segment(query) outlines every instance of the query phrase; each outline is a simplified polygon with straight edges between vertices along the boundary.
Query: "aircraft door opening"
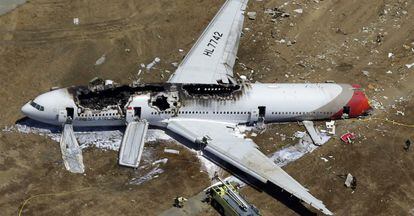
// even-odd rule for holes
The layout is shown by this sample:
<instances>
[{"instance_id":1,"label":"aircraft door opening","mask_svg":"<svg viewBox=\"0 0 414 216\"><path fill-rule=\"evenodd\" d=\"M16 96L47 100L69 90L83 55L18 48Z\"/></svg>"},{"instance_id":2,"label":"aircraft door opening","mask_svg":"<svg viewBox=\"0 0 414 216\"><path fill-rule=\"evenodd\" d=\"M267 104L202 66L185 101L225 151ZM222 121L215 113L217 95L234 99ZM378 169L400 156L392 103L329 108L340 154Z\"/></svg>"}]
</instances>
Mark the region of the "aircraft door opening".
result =
<instances>
[{"instance_id":1,"label":"aircraft door opening","mask_svg":"<svg viewBox=\"0 0 414 216\"><path fill-rule=\"evenodd\" d=\"M141 107L128 107L127 111L126 112L126 121L127 123L141 119L142 110Z\"/></svg>"},{"instance_id":2,"label":"aircraft door opening","mask_svg":"<svg viewBox=\"0 0 414 216\"><path fill-rule=\"evenodd\" d=\"M141 107L134 107L134 117L136 117L140 119L141 119Z\"/></svg>"},{"instance_id":3,"label":"aircraft door opening","mask_svg":"<svg viewBox=\"0 0 414 216\"><path fill-rule=\"evenodd\" d=\"M265 118L266 112L266 107L264 106L259 106L258 108L259 112L258 117L258 126L261 127L259 128L264 127Z\"/></svg>"},{"instance_id":4,"label":"aircraft door opening","mask_svg":"<svg viewBox=\"0 0 414 216\"><path fill-rule=\"evenodd\" d=\"M70 107L67 107L66 110L67 114L67 118L69 118L73 120L74 118L74 108Z\"/></svg>"},{"instance_id":5,"label":"aircraft door opening","mask_svg":"<svg viewBox=\"0 0 414 216\"><path fill-rule=\"evenodd\" d=\"M264 106L260 106L258 107L259 113L259 117L260 117L264 118L266 113L266 107Z\"/></svg>"}]
</instances>

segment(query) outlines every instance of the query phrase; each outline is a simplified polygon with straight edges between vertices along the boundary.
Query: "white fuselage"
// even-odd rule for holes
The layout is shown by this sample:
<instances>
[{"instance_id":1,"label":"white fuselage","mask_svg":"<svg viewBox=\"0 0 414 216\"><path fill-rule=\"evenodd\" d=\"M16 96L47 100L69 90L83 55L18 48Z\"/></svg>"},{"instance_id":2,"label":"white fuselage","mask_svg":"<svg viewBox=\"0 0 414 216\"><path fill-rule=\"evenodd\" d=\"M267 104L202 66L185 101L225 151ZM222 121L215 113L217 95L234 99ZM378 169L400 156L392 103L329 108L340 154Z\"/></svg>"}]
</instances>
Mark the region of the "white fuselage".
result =
<instances>
[{"instance_id":1,"label":"white fuselage","mask_svg":"<svg viewBox=\"0 0 414 216\"><path fill-rule=\"evenodd\" d=\"M214 120L239 124L252 123L262 120L269 122L280 122L310 120L329 119L342 110L351 100L356 92L355 88L347 84L252 84L244 88L237 96L229 97L188 97L179 99L180 107L173 112L169 109L161 110L150 103L152 95L148 93L137 94L130 96L128 103L121 110L113 110L89 111L83 112L81 107L75 102L72 95L65 89L59 89L41 95L32 101L44 107L42 112L27 104L21 110L29 117L42 122L57 125L63 124L59 120L59 111L63 110L68 107L74 107L73 125L81 127L98 126L122 126L134 117L132 113L127 111L138 107L140 111L138 118L147 120L150 125L163 126L171 118L184 118Z\"/></svg>"}]
</instances>

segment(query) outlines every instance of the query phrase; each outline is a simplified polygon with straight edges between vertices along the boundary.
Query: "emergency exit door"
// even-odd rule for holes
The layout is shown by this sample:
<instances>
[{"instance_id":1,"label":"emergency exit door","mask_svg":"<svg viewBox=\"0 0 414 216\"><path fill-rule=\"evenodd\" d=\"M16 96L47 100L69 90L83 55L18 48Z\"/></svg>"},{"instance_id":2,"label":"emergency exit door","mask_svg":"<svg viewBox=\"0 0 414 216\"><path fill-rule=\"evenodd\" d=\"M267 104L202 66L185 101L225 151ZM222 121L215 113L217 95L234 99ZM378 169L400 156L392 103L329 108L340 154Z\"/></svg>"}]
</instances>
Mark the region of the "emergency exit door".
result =
<instances>
[{"instance_id":1,"label":"emergency exit door","mask_svg":"<svg viewBox=\"0 0 414 216\"><path fill-rule=\"evenodd\" d=\"M141 119L141 107L134 107L134 117Z\"/></svg>"},{"instance_id":2,"label":"emergency exit door","mask_svg":"<svg viewBox=\"0 0 414 216\"><path fill-rule=\"evenodd\" d=\"M142 111L141 107L131 107L127 109L126 116L126 121L127 123L132 122L132 121L141 119L141 115Z\"/></svg>"},{"instance_id":3,"label":"emergency exit door","mask_svg":"<svg viewBox=\"0 0 414 216\"><path fill-rule=\"evenodd\" d=\"M259 118L264 118L266 114L266 107L264 106L260 106L258 107L259 113Z\"/></svg>"}]
</instances>

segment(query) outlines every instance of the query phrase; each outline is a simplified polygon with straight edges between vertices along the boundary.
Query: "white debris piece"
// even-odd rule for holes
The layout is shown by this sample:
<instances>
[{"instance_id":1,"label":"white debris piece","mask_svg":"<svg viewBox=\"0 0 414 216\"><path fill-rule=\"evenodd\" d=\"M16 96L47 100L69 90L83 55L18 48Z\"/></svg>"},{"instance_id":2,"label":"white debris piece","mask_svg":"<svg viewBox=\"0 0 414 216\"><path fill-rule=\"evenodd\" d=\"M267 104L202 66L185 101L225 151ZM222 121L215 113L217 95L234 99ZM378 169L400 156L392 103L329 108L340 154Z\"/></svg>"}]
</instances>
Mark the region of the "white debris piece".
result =
<instances>
[{"instance_id":1,"label":"white debris piece","mask_svg":"<svg viewBox=\"0 0 414 216\"><path fill-rule=\"evenodd\" d=\"M302 14L303 13L303 9L301 8L293 10L295 12L299 14Z\"/></svg>"},{"instance_id":2,"label":"white debris piece","mask_svg":"<svg viewBox=\"0 0 414 216\"><path fill-rule=\"evenodd\" d=\"M178 67L179 63L176 62L172 62L174 63L170 63L175 67Z\"/></svg>"},{"instance_id":3,"label":"white debris piece","mask_svg":"<svg viewBox=\"0 0 414 216\"><path fill-rule=\"evenodd\" d=\"M146 66L146 69L149 70L153 67L162 60L158 57L156 57L153 61Z\"/></svg>"},{"instance_id":4,"label":"white debris piece","mask_svg":"<svg viewBox=\"0 0 414 216\"><path fill-rule=\"evenodd\" d=\"M369 71L367 71L363 70L362 73L366 76L368 77L369 75Z\"/></svg>"},{"instance_id":5,"label":"white debris piece","mask_svg":"<svg viewBox=\"0 0 414 216\"><path fill-rule=\"evenodd\" d=\"M285 43L287 41L285 39L281 39L281 40L275 42L281 43Z\"/></svg>"},{"instance_id":6,"label":"white debris piece","mask_svg":"<svg viewBox=\"0 0 414 216\"><path fill-rule=\"evenodd\" d=\"M270 156L270 159L274 161L277 165L282 167L286 165L291 162L295 161L303 156L308 153L313 152L316 148L317 150L318 146L314 145L311 138L310 137L306 132L301 132L299 131L295 133L295 137L300 138L299 143L291 146L286 147L274 153ZM331 137L323 133L321 135L323 141L321 145L322 145L327 142L330 138Z\"/></svg>"},{"instance_id":7,"label":"white debris piece","mask_svg":"<svg viewBox=\"0 0 414 216\"><path fill-rule=\"evenodd\" d=\"M250 20L255 20L256 18L257 13L255 12L247 12L247 15Z\"/></svg>"},{"instance_id":8,"label":"white debris piece","mask_svg":"<svg viewBox=\"0 0 414 216\"><path fill-rule=\"evenodd\" d=\"M178 150L171 149L165 148L164 151L165 153L178 154L181 152Z\"/></svg>"},{"instance_id":9,"label":"white debris piece","mask_svg":"<svg viewBox=\"0 0 414 216\"><path fill-rule=\"evenodd\" d=\"M391 58L395 55L393 53L388 53L388 58Z\"/></svg>"},{"instance_id":10,"label":"white debris piece","mask_svg":"<svg viewBox=\"0 0 414 216\"><path fill-rule=\"evenodd\" d=\"M146 67L144 63L142 63L140 64L141 68L145 68Z\"/></svg>"},{"instance_id":11,"label":"white debris piece","mask_svg":"<svg viewBox=\"0 0 414 216\"><path fill-rule=\"evenodd\" d=\"M373 108L374 106L374 109L382 109L383 111L384 107L383 104L380 102L375 100L371 100L371 104Z\"/></svg>"},{"instance_id":12,"label":"white debris piece","mask_svg":"<svg viewBox=\"0 0 414 216\"><path fill-rule=\"evenodd\" d=\"M257 133L253 133L255 132L251 133L251 137L256 137L257 135Z\"/></svg>"},{"instance_id":13,"label":"white debris piece","mask_svg":"<svg viewBox=\"0 0 414 216\"><path fill-rule=\"evenodd\" d=\"M353 177L349 172L346 178L345 183L344 183L346 187L349 187L347 188L351 187L351 184L353 180Z\"/></svg>"},{"instance_id":14,"label":"white debris piece","mask_svg":"<svg viewBox=\"0 0 414 216\"><path fill-rule=\"evenodd\" d=\"M397 115L405 116L405 113L402 111L397 111L396 114Z\"/></svg>"},{"instance_id":15,"label":"white debris piece","mask_svg":"<svg viewBox=\"0 0 414 216\"><path fill-rule=\"evenodd\" d=\"M168 162L168 158L162 158L164 159L160 159L153 162L152 165L160 164L163 163L161 164L166 164Z\"/></svg>"},{"instance_id":16,"label":"white debris piece","mask_svg":"<svg viewBox=\"0 0 414 216\"><path fill-rule=\"evenodd\" d=\"M83 162L82 151L78 143L74 134L73 127L71 124L64 124L63 134L60 141L60 145L62 156L63 161L65 166L67 170L73 173L84 173L84 166Z\"/></svg>"},{"instance_id":17,"label":"white debris piece","mask_svg":"<svg viewBox=\"0 0 414 216\"><path fill-rule=\"evenodd\" d=\"M321 157L321 158L324 162L328 162L329 160L324 157Z\"/></svg>"},{"instance_id":18,"label":"white debris piece","mask_svg":"<svg viewBox=\"0 0 414 216\"><path fill-rule=\"evenodd\" d=\"M389 70L385 73L388 74L392 74L393 72Z\"/></svg>"},{"instance_id":19,"label":"white debris piece","mask_svg":"<svg viewBox=\"0 0 414 216\"><path fill-rule=\"evenodd\" d=\"M106 55L105 54L103 55L98 59L96 60L95 64L96 66L100 65L104 63L106 59Z\"/></svg>"},{"instance_id":20,"label":"white debris piece","mask_svg":"<svg viewBox=\"0 0 414 216\"><path fill-rule=\"evenodd\" d=\"M410 64L406 64L405 66L409 69L414 66L414 63Z\"/></svg>"},{"instance_id":21,"label":"white debris piece","mask_svg":"<svg viewBox=\"0 0 414 216\"><path fill-rule=\"evenodd\" d=\"M73 24L75 25L79 25L80 23L80 22L79 18L75 17L77 18L73 18Z\"/></svg>"},{"instance_id":22,"label":"white debris piece","mask_svg":"<svg viewBox=\"0 0 414 216\"><path fill-rule=\"evenodd\" d=\"M164 171L163 169L159 168L159 165L156 166L156 167L151 170L143 176L136 178L131 179L131 182L130 180L129 184L136 185L140 185L154 178L158 177L158 175L163 173Z\"/></svg>"},{"instance_id":23,"label":"white debris piece","mask_svg":"<svg viewBox=\"0 0 414 216\"><path fill-rule=\"evenodd\" d=\"M317 129L312 121L304 121L302 122L311 138L315 145L319 145L323 144L323 140L321 134L318 129Z\"/></svg>"},{"instance_id":24,"label":"white debris piece","mask_svg":"<svg viewBox=\"0 0 414 216\"><path fill-rule=\"evenodd\" d=\"M2 130L2 132L13 132L14 127L12 126L5 126Z\"/></svg>"},{"instance_id":25,"label":"white debris piece","mask_svg":"<svg viewBox=\"0 0 414 216\"><path fill-rule=\"evenodd\" d=\"M333 120L330 121L325 123L326 125L327 132L332 135L335 135L336 131L335 121Z\"/></svg>"}]
</instances>

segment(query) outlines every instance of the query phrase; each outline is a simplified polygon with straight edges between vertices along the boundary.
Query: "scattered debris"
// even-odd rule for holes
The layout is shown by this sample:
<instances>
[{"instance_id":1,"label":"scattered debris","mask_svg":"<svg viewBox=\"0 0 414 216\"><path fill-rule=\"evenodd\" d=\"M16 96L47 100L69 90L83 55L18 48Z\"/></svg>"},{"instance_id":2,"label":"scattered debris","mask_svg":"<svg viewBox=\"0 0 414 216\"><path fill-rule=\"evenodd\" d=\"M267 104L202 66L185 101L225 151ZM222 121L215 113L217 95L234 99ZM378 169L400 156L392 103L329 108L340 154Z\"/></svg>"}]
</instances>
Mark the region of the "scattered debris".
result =
<instances>
[{"instance_id":1,"label":"scattered debris","mask_svg":"<svg viewBox=\"0 0 414 216\"><path fill-rule=\"evenodd\" d=\"M326 125L326 127L328 134L335 135L336 131L335 121L333 120L325 123Z\"/></svg>"},{"instance_id":2,"label":"scattered debris","mask_svg":"<svg viewBox=\"0 0 414 216\"><path fill-rule=\"evenodd\" d=\"M409 151L411 144L411 142L408 138L405 143L404 149L405 151Z\"/></svg>"},{"instance_id":3,"label":"scattered debris","mask_svg":"<svg viewBox=\"0 0 414 216\"><path fill-rule=\"evenodd\" d=\"M328 162L329 160L324 157L321 157L321 158L324 162Z\"/></svg>"},{"instance_id":4,"label":"scattered debris","mask_svg":"<svg viewBox=\"0 0 414 216\"><path fill-rule=\"evenodd\" d=\"M414 63L410 64L406 64L405 66L409 69L414 66Z\"/></svg>"},{"instance_id":5,"label":"scattered debris","mask_svg":"<svg viewBox=\"0 0 414 216\"><path fill-rule=\"evenodd\" d=\"M362 71L363 75L364 75L368 77L369 77L369 71L362 70L364 71Z\"/></svg>"},{"instance_id":6,"label":"scattered debris","mask_svg":"<svg viewBox=\"0 0 414 216\"><path fill-rule=\"evenodd\" d=\"M263 12L266 14L270 14L268 15L272 16L272 21L276 22L276 19L281 18L286 18L290 16L290 14L285 12L282 10L276 7L277 8L271 9L267 9Z\"/></svg>"},{"instance_id":7,"label":"scattered debris","mask_svg":"<svg viewBox=\"0 0 414 216\"><path fill-rule=\"evenodd\" d=\"M356 177L352 176L349 172L347 176L344 184L345 186L354 190L356 189L357 183Z\"/></svg>"},{"instance_id":8,"label":"scattered debris","mask_svg":"<svg viewBox=\"0 0 414 216\"><path fill-rule=\"evenodd\" d=\"M146 66L146 69L149 70L153 67L158 63L161 61L159 57L156 57L153 61Z\"/></svg>"},{"instance_id":9,"label":"scattered debris","mask_svg":"<svg viewBox=\"0 0 414 216\"><path fill-rule=\"evenodd\" d=\"M295 161L303 156L308 153L313 152L316 148L317 150L318 146L313 144L313 142L309 135L305 132L301 132L299 131L295 133L295 137L300 139L298 144L292 145L279 150L271 155L270 158L273 161L279 166L283 167L284 166L291 162ZM321 145L327 142L330 138L331 137L327 135L322 133L321 135L323 141Z\"/></svg>"},{"instance_id":10,"label":"scattered debris","mask_svg":"<svg viewBox=\"0 0 414 216\"><path fill-rule=\"evenodd\" d=\"M303 13L303 9L299 8L299 9L292 10L295 12L299 14L302 14Z\"/></svg>"},{"instance_id":11,"label":"scattered debris","mask_svg":"<svg viewBox=\"0 0 414 216\"><path fill-rule=\"evenodd\" d=\"M406 114L402 111L398 111L397 109L396 115L406 116L404 115Z\"/></svg>"},{"instance_id":12,"label":"scattered debris","mask_svg":"<svg viewBox=\"0 0 414 216\"><path fill-rule=\"evenodd\" d=\"M106 59L106 55L105 54L103 55L98 59L96 60L95 65L96 66L100 65L104 63Z\"/></svg>"},{"instance_id":13,"label":"scattered debris","mask_svg":"<svg viewBox=\"0 0 414 216\"><path fill-rule=\"evenodd\" d=\"M255 12L247 12L247 15L250 20L255 20L256 18L257 13Z\"/></svg>"},{"instance_id":14,"label":"scattered debris","mask_svg":"<svg viewBox=\"0 0 414 216\"><path fill-rule=\"evenodd\" d=\"M357 136L353 133L351 133L349 132L344 134L340 137L342 141L348 144L351 144L356 137Z\"/></svg>"},{"instance_id":15,"label":"scattered debris","mask_svg":"<svg viewBox=\"0 0 414 216\"><path fill-rule=\"evenodd\" d=\"M371 104L374 109L379 110L379 109L383 110L385 109L383 104L380 102L375 100L371 100Z\"/></svg>"},{"instance_id":16,"label":"scattered debris","mask_svg":"<svg viewBox=\"0 0 414 216\"><path fill-rule=\"evenodd\" d=\"M320 146L318 145L322 145L324 142L323 138L323 134L320 133L318 129L317 129L312 121L302 121L302 122L311 138L314 144Z\"/></svg>"},{"instance_id":17,"label":"scattered debris","mask_svg":"<svg viewBox=\"0 0 414 216\"><path fill-rule=\"evenodd\" d=\"M162 158L164 159L160 159L153 162L152 165L161 164L159 163L166 164L168 162L168 158Z\"/></svg>"},{"instance_id":18,"label":"scattered debris","mask_svg":"<svg viewBox=\"0 0 414 216\"><path fill-rule=\"evenodd\" d=\"M80 22L79 18L73 18L73 24L75 25L79 25L80 23Z\"/></svg>"},{"instance_id":19,"label":"scattered debris","mask_svg":"<svg viewBox=\"0 0 414 216\"><path fill-rule=\"evenodd\" d=\"M176 154L178 155L180 152L179 150L170 149L164 148L164 151L165 153Z\"/></svg>"},{"instance_id":20,"label":"scattered debris","mask_svg":"<svg viewBox=\"0 0 414 216\"><path fill-rule=\"evenodd\" d=\"M5 126L2 130L2 132L13 132L14 128L13 126Z\"/></svg>"},{"instance_id":21,"label":"scattered debris","mask_svg":"<svg viewBox=\"0 0 414 216\"><path fill-rule=\"evenodd\" d=\"M285 44L288 46L291 46L297 42L294 40L293 41L289 41Z\"/></svg>"},{"instance_id":22,"label":"scattered debris","mask_svg":"<svg viewBox=\"0 0 414 216\"><path fill-rule=\"evenodd\" d=\"M156 166L156 167L151 170L143 176L136 178L132 178L129 183L129 184L136 185L140 185L148 181L157 177L158 177L158 175L163 173L164 171L164 170L159 168L159 165Z\"/></svg>"}]
</instances>

